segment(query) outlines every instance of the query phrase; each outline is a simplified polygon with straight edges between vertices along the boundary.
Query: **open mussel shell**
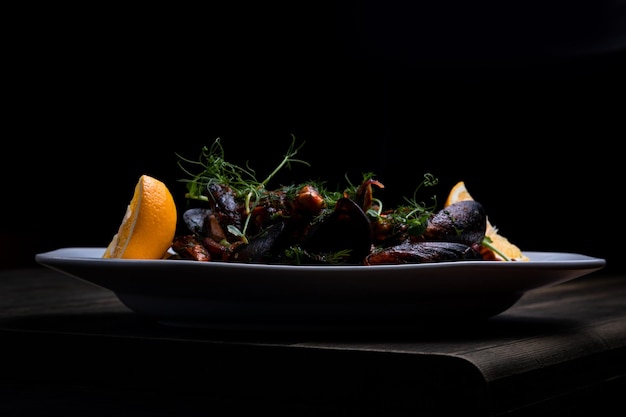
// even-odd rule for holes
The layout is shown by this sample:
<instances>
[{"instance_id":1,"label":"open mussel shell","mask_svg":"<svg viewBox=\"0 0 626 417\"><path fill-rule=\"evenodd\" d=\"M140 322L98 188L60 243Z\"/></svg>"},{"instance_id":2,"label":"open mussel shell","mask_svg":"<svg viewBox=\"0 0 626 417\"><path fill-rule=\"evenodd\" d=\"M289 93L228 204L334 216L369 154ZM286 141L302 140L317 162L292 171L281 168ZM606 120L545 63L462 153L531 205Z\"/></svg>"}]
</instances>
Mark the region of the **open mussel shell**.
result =
<instances>
[{"instance_id":1,"label":"open mussel shell","mask_svg":"<svg viewBox=\"0 0 626 417\"><path fill-rule=\"evenodd\" d=\"M372 244L372 228L370 220L362 209L353 201L347 198L340 198L337 203L333 212L312 227L303 240L301 246L307 253L320 255L317 259L322 259L328 255L334 254L345 251L348 255L338 263L353 264L362 264L365 258L369 254Z\"/></svg>"},{"instance_id":2,"label":"open mussel shell","mask_svg":"<svg viewBox=\"0 0 626 417\"><path fill-rule=\"evenodd\" d=\"M253 263L269 263L276 260L275 258L284 247L283 233L287 227L283 221L279 221L264 229L262 232L250 239L248 244L239 246L231 256L231 261Z\"/></svg>"}]
</instances>

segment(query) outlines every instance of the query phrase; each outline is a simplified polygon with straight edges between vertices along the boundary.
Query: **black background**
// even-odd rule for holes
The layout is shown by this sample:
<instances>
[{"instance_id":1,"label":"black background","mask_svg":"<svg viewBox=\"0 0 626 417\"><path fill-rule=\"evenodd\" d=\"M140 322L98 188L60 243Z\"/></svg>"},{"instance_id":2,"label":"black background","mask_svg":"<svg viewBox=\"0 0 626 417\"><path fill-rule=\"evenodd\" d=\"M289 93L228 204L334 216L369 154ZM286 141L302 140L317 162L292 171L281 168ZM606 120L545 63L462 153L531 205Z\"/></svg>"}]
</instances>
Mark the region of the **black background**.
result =
<instances>
[{"instance_id":1,"label":"black background","mask_svg":"<svg viewBox=\"0 0 626 417\"><path fill-rule=\"evenodd\" d=\"M248 161L262 179L279 163L294 136L303 146L297 156L312 165L281 172L274 184L314 179L345 185L344 175L357 182L363 172L374 172L386 187L378 196L392 205L411 195L427 172L439 179L438 186L419 191L425 201L435 194L442 203L451 187L462 179L502 233L525 250L576 252L607 259L607 271L624 271L621 259L623 168L621 142L624 138L625 11L618 5L601 2L550 2L481 6L447 1L446 6L344 1L327 4L313 3L294 6L242 5L197 8L123 8L42 9L16 12L10 38L7 121L2 155L3 215L0 226L5 264L33 261L35 253L68 246L106 246L119 225L139 176L145 173L165 181L182 206L184 189L176 153L194 159L219 136L229 161L242 164Z\"/></svg>"}]
</instances>

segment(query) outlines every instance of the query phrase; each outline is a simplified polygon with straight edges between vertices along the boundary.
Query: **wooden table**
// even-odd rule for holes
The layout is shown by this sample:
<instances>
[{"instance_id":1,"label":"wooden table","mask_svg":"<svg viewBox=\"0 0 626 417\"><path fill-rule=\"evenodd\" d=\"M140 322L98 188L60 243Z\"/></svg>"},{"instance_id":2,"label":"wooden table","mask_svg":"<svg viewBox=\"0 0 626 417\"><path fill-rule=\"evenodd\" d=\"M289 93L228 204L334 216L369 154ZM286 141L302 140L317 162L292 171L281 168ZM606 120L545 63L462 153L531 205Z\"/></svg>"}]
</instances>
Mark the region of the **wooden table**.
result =
<instances>
[{"instance_id":1,"label":"wooden table","mask_svg":"<svg viewBox=\"0 0 626 417\"><path fill-rule=\"evenodd\" d=\"M529 291L509 310L491 319L464 326L445 325L408 331L302 332L232 331L170 327L147 320L127 309L112 292L43 267L0 269L0 346L3 360L0 375L0 416L132 415L137 416L254 415L327 416L416 416L482 415L486 416L571 415L576 412L602 414L603 409L624 409L621 399L626 387L626 277L595 273L560 285Z\"/></svg>"}]
</instances>

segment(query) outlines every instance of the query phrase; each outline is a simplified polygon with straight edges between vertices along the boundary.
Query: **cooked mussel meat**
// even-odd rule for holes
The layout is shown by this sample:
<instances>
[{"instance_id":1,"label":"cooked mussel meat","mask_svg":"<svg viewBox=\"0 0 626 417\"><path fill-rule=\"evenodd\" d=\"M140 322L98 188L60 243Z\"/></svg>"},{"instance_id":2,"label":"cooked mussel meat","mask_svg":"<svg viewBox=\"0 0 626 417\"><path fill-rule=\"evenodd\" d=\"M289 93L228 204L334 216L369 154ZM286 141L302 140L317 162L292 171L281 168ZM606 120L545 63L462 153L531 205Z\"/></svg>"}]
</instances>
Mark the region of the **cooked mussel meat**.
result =
<instances>
[{"instance_id":1,"label":"cooked mussel meat","mask_svg":"<svg viewBox=\"0 0 626 417\"><path fill-rule=\"evenodd\" d=\"M207 262L212 260L211 254L209 252L202 242L193 235L187 234L189 235L177 235L173 240L171 248L182 259L187 259L197 261L202 261Z\"/></svg>"}]
</instances>

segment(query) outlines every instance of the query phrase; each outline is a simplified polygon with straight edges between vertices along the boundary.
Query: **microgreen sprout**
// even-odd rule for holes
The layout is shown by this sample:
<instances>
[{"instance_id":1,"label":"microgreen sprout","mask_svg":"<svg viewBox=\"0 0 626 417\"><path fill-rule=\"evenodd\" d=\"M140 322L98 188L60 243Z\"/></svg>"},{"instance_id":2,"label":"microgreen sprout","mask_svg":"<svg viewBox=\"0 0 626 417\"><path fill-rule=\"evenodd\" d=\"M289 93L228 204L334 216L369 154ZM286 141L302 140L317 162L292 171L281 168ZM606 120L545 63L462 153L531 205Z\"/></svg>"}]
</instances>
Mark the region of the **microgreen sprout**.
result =
<instances>
[{"instance_id":1,"label":"microgreen sprout","mask_svg":"<svg viewBox=\"0 0 626 417\"><path fill-rule=\"evenodd\" d=\"M434 186L438 183L438 179L428 173L424 175L424 179L415 189L411 198L403 197L406 203L405 205L401 205L394 210L389 216L393 223L406 225L410 236L418 236L423 233L427 226L428 220L436 208L438 203L435 195L431 197L433 201L431 205L427 206L425 202L418 202L417 195L422 186L427 187Z\"/></svg>"},{"instance_id":2,"label":"microgreen sprout","mask_svg":"<svg viewBox=\"0 0 626 417\"><path fill-rule=\"evenodd\" d=\"M317 253L315 254L309 253L299 246L291 246L283 252L288 263L295 265L301 265L306 260L312 259L321 263L332 264L339 264L350 256L351 250L342 250L321 254Z\"/></svg>"},{"instance_id":3,"label":"microgreen sprout","mask_svg":"<svg viewBox=\"0 0 626 417\"><path fill-rule=\"evenodd\" d=\"M246 217L243 231L232 225L228 225L228 231L241 238L247 243L246 231L250 220L251 214L266 190L266 186L277 173L285 167L290 168L292 163L310 164L303 160L294 158L304 143L296 147L296 137L292 135L292 142L283 158L276 168L262 181L256 180L256 172L247 164L243 167L227 162L224 158L224 149L218 137L209 148L204 146L198 161L187 159L177 154L179 159L178 166L192 179L184 179L179 181L186 182L187 192L184 197L193 200L208 201L212 197L208 187L213 184L224 185L230 187L238 197L243 198L245 202L245 211ZM201 172L195 175L182 164L188 164L201 168Z\"/></svg>"},{"instance_id":4,"label":"microgreen sprout","mask_svg":"<svg viewBox=\"0 0 626 417\"><path fill-rule=\"evenodd\" d=\"M488 236L485 236L481 244L500 256L505 261L511 261L511 259L499 250L494 246L492 244L493 240Z\"/></svg>"}]
</instances>

